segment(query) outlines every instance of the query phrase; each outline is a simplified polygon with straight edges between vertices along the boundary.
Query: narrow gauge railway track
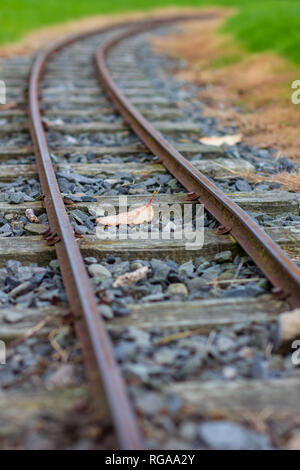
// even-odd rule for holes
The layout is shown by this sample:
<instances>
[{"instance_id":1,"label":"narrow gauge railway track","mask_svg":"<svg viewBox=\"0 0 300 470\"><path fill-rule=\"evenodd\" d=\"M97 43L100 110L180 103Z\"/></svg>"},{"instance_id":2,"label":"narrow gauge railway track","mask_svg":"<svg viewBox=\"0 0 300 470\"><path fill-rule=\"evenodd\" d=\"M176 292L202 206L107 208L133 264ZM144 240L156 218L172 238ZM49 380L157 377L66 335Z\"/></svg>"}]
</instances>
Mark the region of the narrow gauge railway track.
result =
<instances>
[{"instance_id":1,"label":"narrow gauge railway track","mask_svg":"<svg viewBox=\"0 0 300 470\"><path fill-rule=\"evenodd\" d=\"M59 189L50 155L54 154L60 178L66 178L66 173L87 176L86 183L91 176L114 175L121 163L100 163L108 155L124 155L123 168L139 179L155 172L165 175L165 171L161 165L126 161L126 155L138 155L147 152L134 135L130 134L123 122L114 119L110 122L105 120L93 121L94 116L109 116L112 109L108 100L100 92L85 59L78 59L79 52L89 50L90 57L95 48L95 40L77 47L75 40L83 36L55 45L36 59L31 75L29 93L31 128L43 196L43 204L47 212L50 229L45 235L49 248L39 240L32 240L32 255L51 257L55 246L70 305L91 373L98 366L120 444L124 448L143 448L137 423L128 401L104 323L99 315L97 303L78 246L86 256L95 256L99 259L112 255L134 260L142 255L143 259L169 257L178 262L191 258L191 252L184 252L182 244L174 242L150 242L137 248L134 243L104 243L90 236L76 242L61 194L65 190ZM165 302L132 306L132 315L112 320L107 326L113 333L132 325L147 329L157 322L164 328L198 328L219 323L231 323L229 312L232 308L237 322L248 317L263 321L291 306L299 307L299 271L274 241L291 246L295 240L295 233L286 236L276 229L269 230L270 237L238 206L218 190L151 127L132 105L138 106L155 128L164 134L196 133L198 129L192 122L182 123L180 110L172 105L158 92L154 98L145 76L135 70L126 70L119 56L112 67L116 76L121 75L128 102L112 81L105 63L105 56L116 46L131 35L141 33L140 26L119 28L122 32L107 38L97 55L97 65L101 81L120 112L151 153L158 156L169 171L191 194L190 203L195 204L199 199L225 228L216 233L212 230L206 234L205 244L201 253L209 257L216 255L220 250L236 250L235 241L226 234L230 232L274 285L281 301L267 296L261 299L229 299L219 302L210 300L186 302L184 307L179 302L169 305ZM240 408L245 409L253 400L245 393L248 383L224 384L224 403L211 383L184 382L169 386L169 391L186 395L194 407L202 413L215 407L219 410L230 409L230 395L234 396ZM283 381L278 380L276 392L272 395L270 387L253 383L253 396L258 400L257 407L264 407L268 399L280 410L280 398L285 390L290 390L292 401L291 407L283 407L283 413L293 410L298 383L293 377ZM33 177L36 173L34 166L24 165L5 165L3 178L10 180L15 172L23 171L29 177ZM28 260L28 246L23 239L15 239L13 248L20 259ZM158 201L185 203L187 196L159 194ZM89 210L91 203L75 197L68 211L74 209ZM76 65L60 67L65 60L63 47L74 46L71 56ZM26 131L26 124L21 121L6 127L7 132ZM47 135L44 130L38 102L39 82L44 86L41 90L44 119ZM19 204L19 212L29 207L41 211L41 202ZM79 163L71 156L89 152L89 163ZM181 152L199 153L200 145L181 146ZM116 192L109 196L109 189L97 202L113 202ZM83 133L94 135L100 134L103 144L99 145L97 138L75 137ZM293 197L285 194L286 206L297 205ZM2 156L15 155L11 148L2 149ZM53 81L71 84L62 87L59 99L60 88L53 85ZM154 22L142 25L142 30L159 25ZM144 196L132 196L132 201L144 200ZM251 209L251 202L244 200L244 206ZM182 320L182 308L186 308L186 318ZM127 66L133 63L127 53ZM209 395L213 395L209 403L204 403ZM74 88L71 80L79 80ZM159 268L152 262L153 272ZM261 207L268 206L268 202L261 202ZM108 139L111 132L117 137ZM81 116L89 118L81 123ZM98 387L99 377L93 384ZM68 147L70 141L77 144ZM25 148L23 154L31 152ZM134 78L135 85L129 85ZM87 139L94 144L86 144ZM58 117L67 120L61 122ZM269 206L273 204L272 197Z\"/></svg>"}]
</instances>

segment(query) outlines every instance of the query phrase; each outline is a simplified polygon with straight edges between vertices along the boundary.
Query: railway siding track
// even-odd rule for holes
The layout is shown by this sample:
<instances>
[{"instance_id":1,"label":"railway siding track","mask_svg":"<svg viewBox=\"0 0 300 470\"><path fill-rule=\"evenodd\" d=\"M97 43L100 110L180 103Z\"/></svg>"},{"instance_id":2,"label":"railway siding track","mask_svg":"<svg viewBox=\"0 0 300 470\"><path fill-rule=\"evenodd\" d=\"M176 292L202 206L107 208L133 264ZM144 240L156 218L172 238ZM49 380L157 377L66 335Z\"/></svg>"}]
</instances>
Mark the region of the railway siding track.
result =
<instances>
[{"instance_id":1,"label":"railway siding track","mask_svg":"<svg viewBox=\"0 0 300 470\"><path fill-rule=\"evenodd\" d=\"M241 249L230 234L217 234L217 221L206 212L205 243L200 253L186 252L184 242L176 240L148 240L137 244L134 240L102 241L95 236L95 210L103 204L116 204L120 195L127 195L128 204L142 205L154 189L160 184L160 192L153 201L153 207L163 204L196 205L198 200L187 201L185 190L157 160L160 149L141 142L120 119L98 84L92 63L97 46L102 40L102 76L109 73L104 64L104 52L112 51L107 63L117 83L128 99L168 140L168 152L171 144L188 160L182 162L188 169L195 168L217 183L233 179L236 171L255 170L252 162L230 157L223 148L200 145L196 140L202 132L197 121L187 121L184 107L177 103L193 101L186 92L167 93L141 70L136 71L140 38L126 39L123 28L67 43L50 58L51 50L38 56L31 77L29 93L37 167L33 160L34 150L29 136L24 105L24 80L31 64L13 65L6 68L7 77L21 70L11 89L11 99L19 101L19 106L1 111L3 143L0 147L1 167L0 187L5 193L0 207L6 226L1 242L0 261L5 276L12 257L22 263L21 269L33 261L39 265L30 274L45 268L50 282L59 282L58 305L53 306L54 296L35 291L38 301L36 305L18 303L18 298L34 294L26 279L10 289L20 289L6 299L0 314L0 337L7 341L20 341L37 324L36 341L45 341L53 331L62 328L61 319L68 320L71 309L87 361L98 403L103 401L98 375L95 379L96 358L112 414L120 445L124 448L139 448L145 445L156 448L216 447L213 425L226 434L236 431L240 440L231 445L259 448L282 447L299 424L296 416L299 379L288 358L270 353L277 315L290 309L289 300L297 306L297 290L282 300L273 297L267 280ZM299 229L298 225L277 226L272 222L284 212L299 218L299 196L294 193L275 190L261 193L229 192L230 201L253 214L264 214L270 217L270 226L265 230L269 237L298 263ZM114 289L111 284L122 273L143 266L149 266L149 276L135 288ZM62 388L60 412L65 413L77 406L78 396L86 397L84 387L76 388ZM47 246L42 236L32 236L33 224L26 222L25 209L33 209L41 225L52 228L48 235L51 246ZM35 415L39 406L49 408L56 398L40 386L42 391L27 417ZM0 397L2 407L19 409L18 393L10 400L5 391ZM285 287L299 282L298 270L288 261L289 270ZM138 418L138 427L120 378L121 371ZM279 277L269 266L259 266L276 285ZM29 195L39 186L37 173L42 184L43 202ZM8 187L16 182L23 196L11 198ZM41 84L41 117L36 99L38 92L37 83L44 68ZM190 187L169 163L168 168L186 186L198 193L199 188ZM276 253L280 253L283 271L287 270L285 253L273 245ZM283 419L288 421L288 430L283 437L278 430ZM101 416L104 431L107 425L107 411ZM24 399L30 409L31 387ZM85 238L75 241L73 228ZM147 444L142 444L138 428L142 429ZM60 261L62 279L56 264L56 252ZM288 389L290 398L288 403L282 400ZM9 389L18 387L10 377ZM59 413L56 418L62 428L63 419ZM87 428L95 429L86 417ZM67 307L62 278L69 302ZM65 396L73 406L66 407ZM261 428L257 425L258 415L262 421ZM87 318L88 328L80 319ZM4 418L11 422L9 411ZM158 223L158 233L164 229ZM105 328L100 313L106 320ZM164 139L160 133L160 146ZM114 353L108 334L114 345Z\"/></svg>"}]
</instances>

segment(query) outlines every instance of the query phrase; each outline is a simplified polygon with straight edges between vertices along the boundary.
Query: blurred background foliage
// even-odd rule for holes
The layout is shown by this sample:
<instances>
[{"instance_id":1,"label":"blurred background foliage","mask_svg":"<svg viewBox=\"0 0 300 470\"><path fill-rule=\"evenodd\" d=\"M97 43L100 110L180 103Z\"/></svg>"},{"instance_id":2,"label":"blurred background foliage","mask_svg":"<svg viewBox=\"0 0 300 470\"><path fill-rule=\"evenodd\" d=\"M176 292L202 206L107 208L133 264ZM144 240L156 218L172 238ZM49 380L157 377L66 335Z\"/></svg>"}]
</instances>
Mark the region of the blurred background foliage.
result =
<instances>
[{"instance_id":1,"label":"blurred background foliage","mask_svg":"<svg viewBox=\"0 0 300 470\"><path fill-rule=\"evenodd\" d=\"M34 29L49 25L57 24L66 21L99 14L108 14L132 11L149 10L156 8L167 6L200 7L205 6L218 6L237 7L237 13L232 15L221 29L231 33L251 52L274 51L300 65L300 0L294 0L162 0L48 0L44 2L37 0L1 0L0 11L0 43L16 41L26 33Z\"/></svg>"}]
</instances>

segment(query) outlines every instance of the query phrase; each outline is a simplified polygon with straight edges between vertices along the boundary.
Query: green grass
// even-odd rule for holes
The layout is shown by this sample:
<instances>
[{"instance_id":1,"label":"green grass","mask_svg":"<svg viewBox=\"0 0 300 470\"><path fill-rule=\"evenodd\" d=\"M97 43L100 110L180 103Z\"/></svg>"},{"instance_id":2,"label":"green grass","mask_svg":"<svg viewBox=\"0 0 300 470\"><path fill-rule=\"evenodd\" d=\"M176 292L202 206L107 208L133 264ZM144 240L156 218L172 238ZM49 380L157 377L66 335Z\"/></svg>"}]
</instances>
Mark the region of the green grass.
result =
<instances>
[{"instance_id":1,"label":"green grass","mask_svg":"<svg viewBox=\"0 0 300 470\"><path fill-rule=\"evenodd\" d=\"M300 65L300 2L291 0L265 0L253 5L257 2L252 2L252 5L245 5L238 14L228 20L222 30L228 32L233 32L236 38L242 42L250 52L254 52L273 51L289 59L295 63Z\"/></svg>"},{"instance_id":2,"label":"green grass","mask_svg":"<svg viewBox=\"0 0 300 470\"><path fill-rule=\"evenodd\" d=\"M238 13L229 19L222 29L233 34L250 52L274 51L300 65L300 1L296 0L167 0L47 0L43 2L39 0L1 0L0 11L0 43L16 41L27 32L36 28L96 14L115 13L151 9L166 6L188 6L197 7L210 5L233 6L239 7Z\"/></svg>"}]
</instances>

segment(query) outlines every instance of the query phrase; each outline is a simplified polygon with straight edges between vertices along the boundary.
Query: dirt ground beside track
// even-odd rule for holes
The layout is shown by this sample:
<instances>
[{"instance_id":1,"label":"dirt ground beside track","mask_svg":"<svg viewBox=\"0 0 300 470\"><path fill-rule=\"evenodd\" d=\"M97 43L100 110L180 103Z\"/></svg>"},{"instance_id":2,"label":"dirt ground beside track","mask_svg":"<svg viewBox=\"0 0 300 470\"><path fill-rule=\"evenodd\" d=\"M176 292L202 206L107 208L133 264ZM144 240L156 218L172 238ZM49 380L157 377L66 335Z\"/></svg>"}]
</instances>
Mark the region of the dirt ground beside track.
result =
<instances>
[{"instance_id":1,"label":"dirt ground beside track","mask_svg":"<svg viewBox=\"0 0 300 470\"><path fill-rule=\"evenodd\" d=\"M228 9L224 10L219 9L220 16L215 19L208 20L203 23L196 22L182 25L182 34L172 34L166 38L156 38L154 42L154 49L158 52L185 59L187 63L186 69L178 72L178 78L190 81L200 85L199 97L205 104L204 114L208 116L219 117L224 124L235 124L243 135L243 143L263 147L268 147L272 146L278 149L278 156L285 155L295 162L300 163L300 134L299 130L300 114L300 105L294 105L291 101L292 90L291 85L294 80L300 79L300 69L273 53L248 54L228 35L221 34L217 31L229 13Z\"/></svg>"}]
</instances>

